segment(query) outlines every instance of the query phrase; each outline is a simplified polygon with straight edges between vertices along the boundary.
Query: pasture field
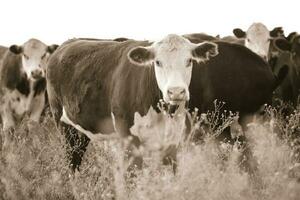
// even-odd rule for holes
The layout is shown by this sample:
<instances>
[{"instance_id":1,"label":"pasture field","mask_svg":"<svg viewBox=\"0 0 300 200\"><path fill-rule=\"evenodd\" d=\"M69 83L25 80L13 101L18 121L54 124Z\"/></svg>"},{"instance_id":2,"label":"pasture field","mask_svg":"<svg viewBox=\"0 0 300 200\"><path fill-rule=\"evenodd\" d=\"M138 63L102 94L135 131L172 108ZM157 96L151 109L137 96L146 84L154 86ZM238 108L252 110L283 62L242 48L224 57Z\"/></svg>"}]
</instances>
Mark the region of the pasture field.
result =
<instances>
[{"instance_id":1,"label":"pasture field","mask_svg":"<svg viewBox=\"0 0 300 200\"><path fill-rule=\"evenodd\" d=\"M127 164L123 160L123 154L118 141L90 143L82 163L80 171L72 175L68 167L65 151L65 140L55 127L49 112L40 125L24 120L13 135L2 136L2 145L0 169L0 199L6 200L47 199L59 199L94 200L98 199L137 200L241 200L259 199L268 200L300 200L300 166L295 165L295 153L297 153L297 137L300 133L300 105L297 109L287 118L282 117L278 109L269 109L266 113L267 122L261 123L255 123L250 126L248 133L251 140L250 144L258 164L258 172L260 179L260 188L254 187L247 174L239 169L237 158L240 152L234 147L225 144L217 145L214 141L214 137L210 134L204 135L202 144L193 144L189 142L184 142L178 152L178 168L175 176L171 167L162 165L158 153L153 152L145 156L143 169L136 172L137 176L133 178L124 176ZM152 128L146 127L144 134L149 130L150 135ZM214 127L212 118L210 127Z\"/></svg>"}]
</instances>

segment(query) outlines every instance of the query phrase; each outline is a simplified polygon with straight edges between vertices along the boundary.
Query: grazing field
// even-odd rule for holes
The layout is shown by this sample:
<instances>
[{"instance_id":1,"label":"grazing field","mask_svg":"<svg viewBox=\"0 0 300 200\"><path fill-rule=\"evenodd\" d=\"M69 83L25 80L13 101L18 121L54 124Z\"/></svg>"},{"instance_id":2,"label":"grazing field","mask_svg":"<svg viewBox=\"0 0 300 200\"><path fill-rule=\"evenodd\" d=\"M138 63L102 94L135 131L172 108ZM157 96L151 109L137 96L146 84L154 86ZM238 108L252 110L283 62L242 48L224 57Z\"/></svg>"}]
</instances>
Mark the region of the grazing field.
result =
<instances>
[{"instance_id":1,"label":"grazing field","mask_svg":"<svg viewBox=\"0 0 300 200\"><path fill-rule=\"evenodd\" d=\"M90 143L82 163L80 172L73 174L69 172L65 151L65 143L64 138L56 129L49 113L40 125L25 120L16 130L14 135L2 135L2 144L0 171L0 199L9 199L13 200L24 199L112 199L154 200L165 199L176 200L196 200L200 199L214 200L227 199L234 200L253 199L276 200L300 200L300 166L295 165L297 149L297 134L299 141L300 127L300 110L299 105L297 110L287 118L282 117L279 110L269 108L266 113L266 122L251 124L248 134L251 139L251 147L258 164L258 172L260 179L260 188L254 187L247 174L240 170L237 159L240 152L237 148L226 144L217 145L212 134L207 134L199 145L184 141L178 151L178 168L175 176L170 166L161 165L159 152L152 152L145 156L143 169L136 172L137 176L133 178L122 176L126 171L127 163L123 161L123 155L120 145L117 141ZM149 134L155 130L155 126L146 126L143 130L145 135L149 129ZM213 121L209 121L209 126L213 127ZM224 120L225 126L228 121Z\"/></svg>"}]
</instances>

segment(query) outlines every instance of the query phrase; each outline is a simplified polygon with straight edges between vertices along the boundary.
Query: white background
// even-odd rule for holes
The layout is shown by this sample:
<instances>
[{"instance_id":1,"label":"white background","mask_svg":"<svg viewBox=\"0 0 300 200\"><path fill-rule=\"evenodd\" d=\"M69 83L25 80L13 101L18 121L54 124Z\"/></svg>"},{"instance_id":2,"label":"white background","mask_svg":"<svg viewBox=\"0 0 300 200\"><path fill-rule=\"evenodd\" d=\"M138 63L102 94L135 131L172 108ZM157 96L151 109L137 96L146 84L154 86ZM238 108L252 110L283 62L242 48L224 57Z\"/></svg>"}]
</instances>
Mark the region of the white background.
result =
<instances>
[{"instance_id":1,"label":"white background","mask_svg":"<svg viewBox=\"0 0 300 200\"><path fill-rule=\"evenodd\" d=\"M214 35L220 34L222 36L230 35L233 28L239 27L245 30L254 22L262 22L270 29L276 26L283 26L286 34L292 31L300 31L300 2L296 0L284 0L280 1L274 0L250 0L246 1L242 0L183 0L179 1L173 0L111 0L107 1L95 0L64 0L1 0L0 5L0 45L22 44L30 38L34 37L43 41L48 44L55 43L59 44L68 39L75 37L84 37L105 38L126 37L138 39L146 39L153 40L158 39L170 33L185 34L185 33L204 32Z\"/></svg>"}]
</instances>

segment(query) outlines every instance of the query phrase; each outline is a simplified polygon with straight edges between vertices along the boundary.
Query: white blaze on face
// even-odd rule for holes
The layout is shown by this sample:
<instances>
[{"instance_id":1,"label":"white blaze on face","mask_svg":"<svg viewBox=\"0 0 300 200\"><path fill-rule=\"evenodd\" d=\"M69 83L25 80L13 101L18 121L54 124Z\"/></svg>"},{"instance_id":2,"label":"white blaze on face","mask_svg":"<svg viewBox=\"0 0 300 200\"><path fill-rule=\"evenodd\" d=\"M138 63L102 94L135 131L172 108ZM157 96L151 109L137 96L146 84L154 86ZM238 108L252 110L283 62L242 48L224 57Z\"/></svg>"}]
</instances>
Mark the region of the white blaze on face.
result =
<instances>
[{"instance_id":1,"label":"white blaze on face","mask_svg":"<svg viewBox=\"0 0 300 200\"><path fill-rule=\"evenodd\" d=\"M250 49L257 54L266 60L268 56L270 44L270 33L266 26L260 23L253 23L249 28L246 33L245 44L246 47Z\"/></svg>"},{"instance_id":2,"label":"white blaze on face","mask_svg":"<svg viewBox=\"0 0 300 200\"><path fill-rule=\"evenodd\" d=\"M157 83L159 87L163 94L164 99L166 102L173 101L185 101L189 100L189 92L188 88L191 80L192 70L192 50L193 46L189 41L184 38L170 35L160 42L154 44L155 54L157 55L155 59L154 66Z\"/></svg>"},{"instance_id":3,"label":"white blaze on face","mask_svg":"<svg viewBox=\"0 0 300 200\"><path fill-rule=\"evenodd\" d=\"M22 62L25 73L26 71L27 76L33 79L34 79L39 76L41 77L45 77L45 65L47 60L49 56L49 54L47 51L47 45L37 40L33 39L31 39L23 45Z\"/></svg>"},{"instance_id":4,"label":"white blaze on face","mask_svg":"<svg viewBox=\"0 0 300 200\"><path fill-rule=\"evenodd\" d=\"M209 58L218 54L217 44L208 42L197 44L192 43L185 38L177 35L167 35L163 40L154 43L148 47L137 47L131 50L128 55L130 61L138 65L148 65L153 64L154 66L157 84L163 95L164 100L172 104L179 104L184 101L188 101L190 97L189 90L188 90L191 79L193 62L194 61L198 62L208 60Z\"/></svg>"}]
</instances>

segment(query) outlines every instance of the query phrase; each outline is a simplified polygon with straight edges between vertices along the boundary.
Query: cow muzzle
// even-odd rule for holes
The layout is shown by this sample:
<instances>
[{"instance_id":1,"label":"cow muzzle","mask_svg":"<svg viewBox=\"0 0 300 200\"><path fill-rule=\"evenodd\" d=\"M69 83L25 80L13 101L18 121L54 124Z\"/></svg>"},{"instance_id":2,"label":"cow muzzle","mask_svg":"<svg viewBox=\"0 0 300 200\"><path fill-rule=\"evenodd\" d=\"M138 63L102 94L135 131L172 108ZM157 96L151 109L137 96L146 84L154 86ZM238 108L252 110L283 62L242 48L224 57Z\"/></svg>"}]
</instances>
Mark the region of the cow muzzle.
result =
<instances>
[{"instance_id":1,"label":"cow muzzle","mask_svg":"<svg viewBox=\"0 0 300 200\"><path fill-rule=\"evenodd\" d=\"M42 78L43 78L43 71L39 69L35 69L37 70L33 70L31 73L31 77L36 80L38 80Z\"/></svg>"},{"instance_id":2,"label":"cow muzzle","mask_svg":"<svg viewBox=\"0 0 300 200\"><path fill-rule=\"evenodd\" d=\"M182 103L182 102L187 100L187 92L185 88L179 87L172 87L167 90L167 96L170 103L171 104L177 105L178 104Z\"/></svg>"}]
</instances>

